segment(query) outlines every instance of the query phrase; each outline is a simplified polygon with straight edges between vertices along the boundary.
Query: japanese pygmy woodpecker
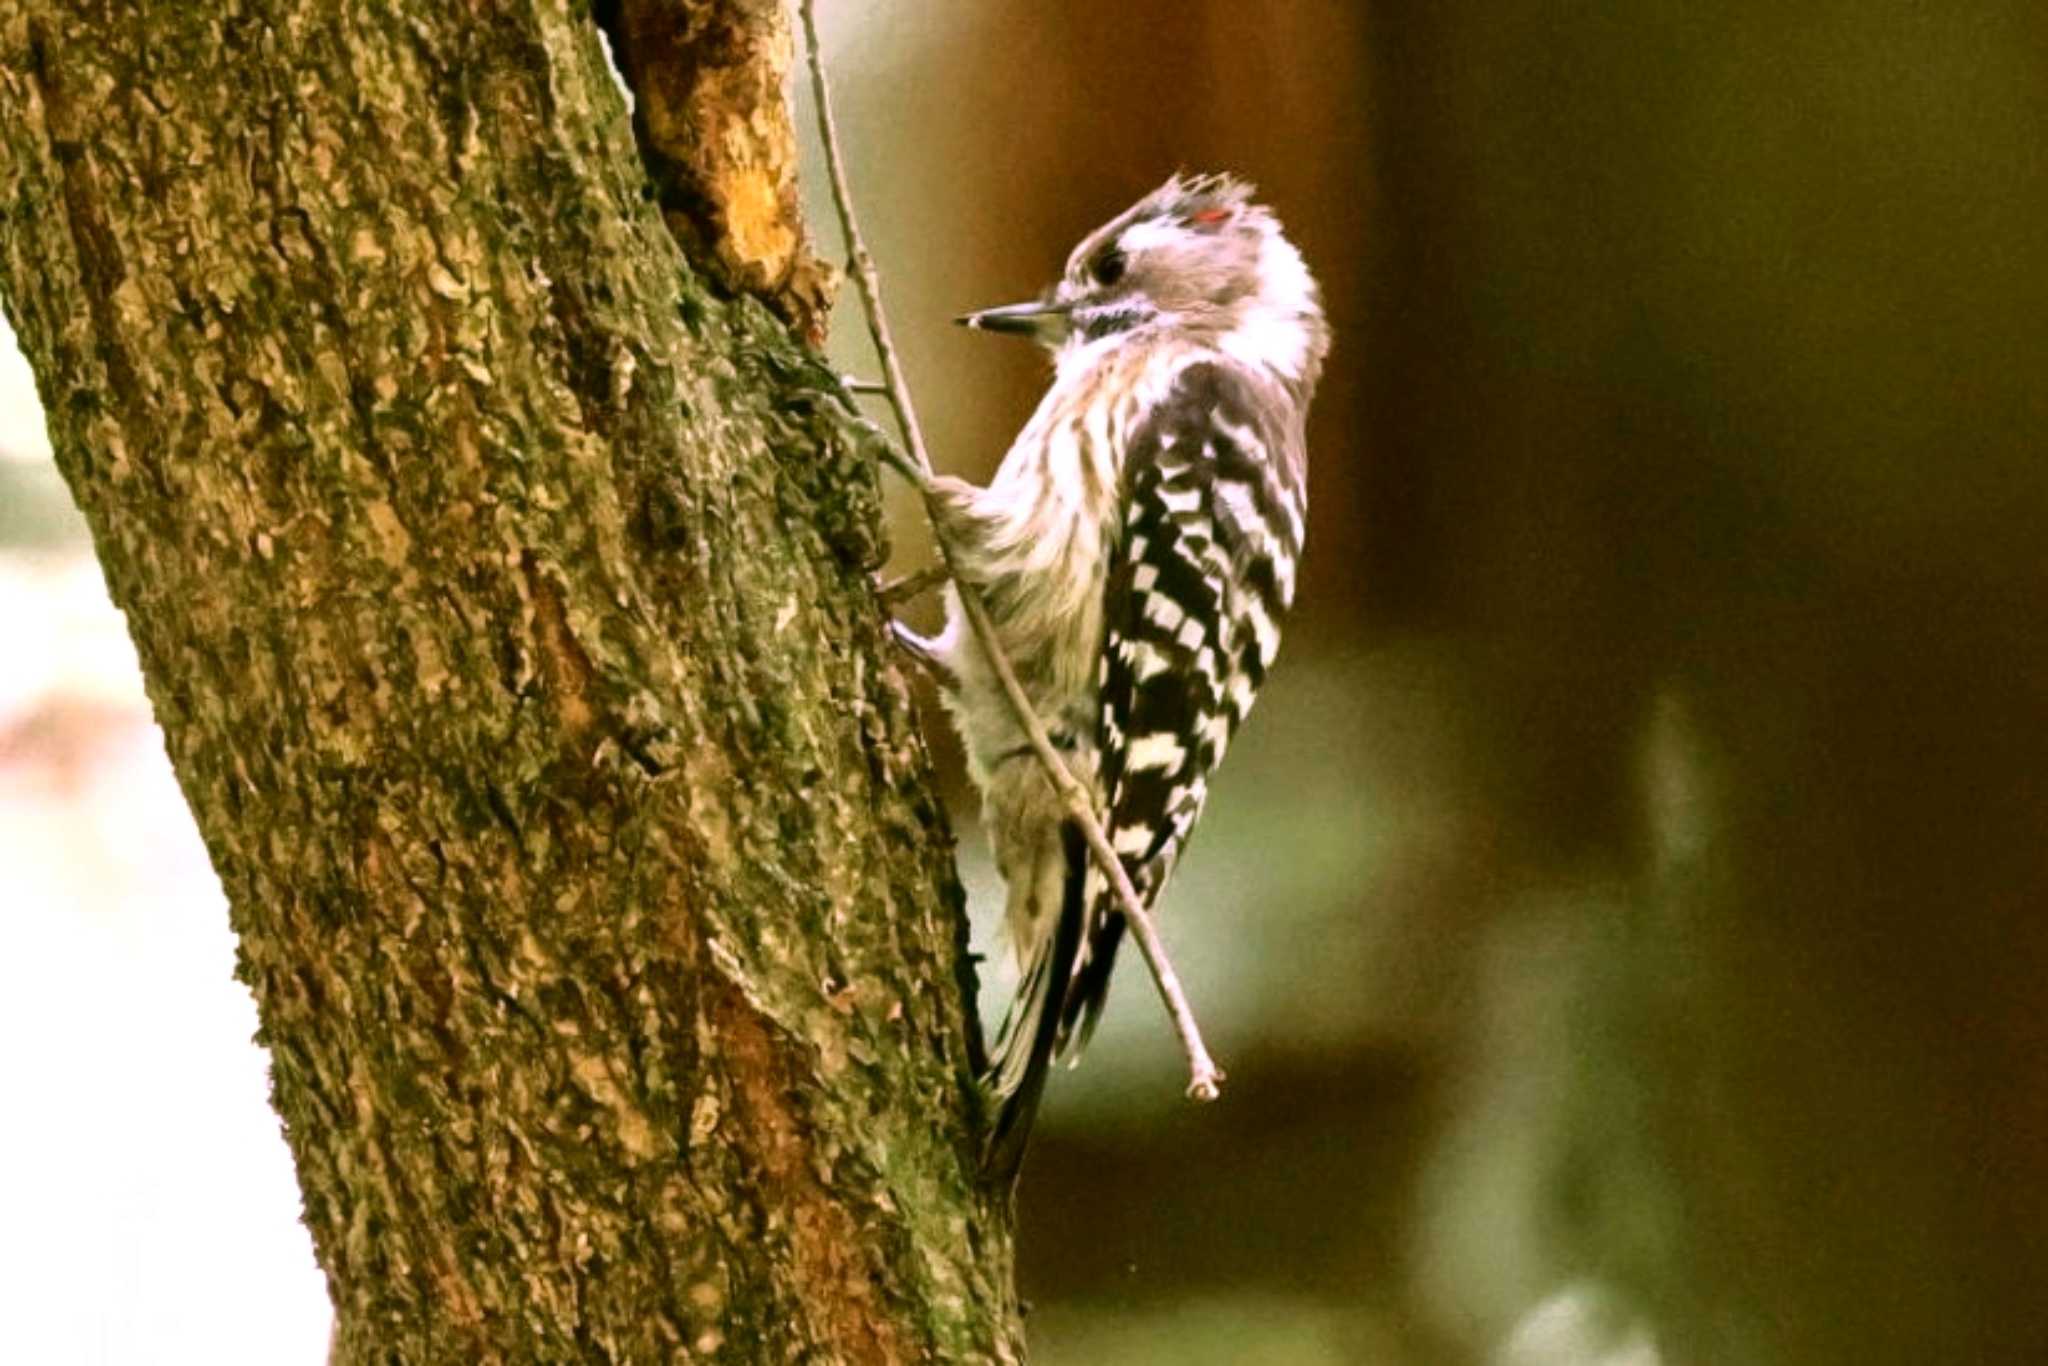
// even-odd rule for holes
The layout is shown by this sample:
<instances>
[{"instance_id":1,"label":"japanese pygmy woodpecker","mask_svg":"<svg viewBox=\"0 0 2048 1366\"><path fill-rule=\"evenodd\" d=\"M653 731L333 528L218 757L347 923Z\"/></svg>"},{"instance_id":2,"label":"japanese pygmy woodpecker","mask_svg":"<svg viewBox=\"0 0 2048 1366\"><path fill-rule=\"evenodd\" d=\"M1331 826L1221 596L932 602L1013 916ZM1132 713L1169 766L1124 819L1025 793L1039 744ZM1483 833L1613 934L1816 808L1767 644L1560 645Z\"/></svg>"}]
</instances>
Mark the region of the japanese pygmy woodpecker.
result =
<instances>
[{"instance_id":1,"label":"japanese pygmy woodpecker","mask_svg":"<svg viewBox=\"0 0 2048 1366\"><path fill-rule=\"evenodd\" d=\"M1070 772L1091 789L1107 835L1148 910L1161 893L1204 805L1209 779L1274 660L1303 545L1306 486L1305 418L1330 338L1315 283L1273 215L1229 177L1173 178L1087 237L1073 250L1062 278L1038 301L966 315L964 325L1031 337L1053 353L1054 381L986 489L941 476L928 489L938 533L948 543L957 575L978 587L1007 657ZM1000 1106L989 1160L1014 1172L1052 1058L1078 1055L1100 1014L1125 923L966 622L956 586L948 586L946 627L934 641L905 640L932 656L952 682L946 701L962 737L1007 895L1006 927L1020 966L1021 982L993 1050L989 1084Z\"/></svg>"}]
</instances>

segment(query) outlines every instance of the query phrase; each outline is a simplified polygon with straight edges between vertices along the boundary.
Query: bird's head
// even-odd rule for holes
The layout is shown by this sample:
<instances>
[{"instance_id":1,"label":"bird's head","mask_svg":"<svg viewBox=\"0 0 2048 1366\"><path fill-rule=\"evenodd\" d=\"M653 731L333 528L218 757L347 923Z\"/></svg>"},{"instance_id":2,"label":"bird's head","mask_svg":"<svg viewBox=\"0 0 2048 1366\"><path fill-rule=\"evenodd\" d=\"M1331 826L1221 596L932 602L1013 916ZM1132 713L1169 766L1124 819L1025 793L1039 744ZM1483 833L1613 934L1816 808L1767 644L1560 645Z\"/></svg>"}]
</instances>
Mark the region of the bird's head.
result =
<instances>
[{"instance_id":1,"label":"bird's head","mask_svg":"<svg viewBox=\"0 0 2048 1366\"><path fill-rule=\"evenodd\" d=\"M1036 301L967 314L956 320L969 327L1027 335L1065 359L1083 349L1176 339L1215 347L1293 380L1311 379L1327 342L1318 288L1272 212L1252 201L1250 187L1228 176L1175 177L1084 238L1073 251L1062 278Z\"/></svg>"}]
</instances>

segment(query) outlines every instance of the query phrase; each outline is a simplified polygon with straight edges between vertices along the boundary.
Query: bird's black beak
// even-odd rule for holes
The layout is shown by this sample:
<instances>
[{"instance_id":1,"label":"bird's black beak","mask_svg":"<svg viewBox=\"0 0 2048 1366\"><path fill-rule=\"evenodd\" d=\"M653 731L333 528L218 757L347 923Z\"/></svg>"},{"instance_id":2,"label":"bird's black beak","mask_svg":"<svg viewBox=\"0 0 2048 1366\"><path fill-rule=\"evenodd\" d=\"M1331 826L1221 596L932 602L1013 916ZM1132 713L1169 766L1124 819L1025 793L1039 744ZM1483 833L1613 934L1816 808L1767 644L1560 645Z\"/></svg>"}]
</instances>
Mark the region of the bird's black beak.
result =
<instances>
[{"instance_id":1,"label":"bird's black beak","mask_svg":"<svg viewBox=\"0 0 2048 1366\"><path fill-rule=\"evenodd\" d=\"M1024 303L988 309L961 315L954 320L960 325L987 331L1029 336L1043 345L1056 346L1066 335L1069 318L1065 307L1040 301Z\"/></svg>"}]
</instances>

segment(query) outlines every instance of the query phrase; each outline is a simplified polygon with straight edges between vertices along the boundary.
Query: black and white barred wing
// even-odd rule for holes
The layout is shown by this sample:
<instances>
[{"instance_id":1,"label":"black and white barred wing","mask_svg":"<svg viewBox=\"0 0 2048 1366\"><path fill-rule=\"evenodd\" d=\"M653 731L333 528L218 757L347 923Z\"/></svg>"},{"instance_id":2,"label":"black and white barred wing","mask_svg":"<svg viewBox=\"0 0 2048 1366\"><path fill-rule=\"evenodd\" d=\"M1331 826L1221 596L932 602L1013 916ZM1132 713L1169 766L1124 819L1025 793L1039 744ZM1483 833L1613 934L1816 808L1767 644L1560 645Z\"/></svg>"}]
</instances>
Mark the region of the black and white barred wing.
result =
<instances>
[{"instance_id":1,"label":"black and white barred wing","mask_svg":"<svg viewBox=\"0 0 2048 1366\"><path fill-rule=\"evenodd\" d=\"M1272 429L1259 415L1275 411L1246 378L1219 364L1191 366L1134 440L1125 465L1130 488L1124 532L1107 584L1098 740L1108 810L1107 835L1148 907L1161 893L1205 804L1209 778L1244 719L1276 654L1303 538L1302 465L1296 432ZM1099 870L1091 870L1086 937L1063 1011L1062 1048L1084 1044L1105 1000L1110 971L1125 927Z\"/></svg>"}]
</instances>

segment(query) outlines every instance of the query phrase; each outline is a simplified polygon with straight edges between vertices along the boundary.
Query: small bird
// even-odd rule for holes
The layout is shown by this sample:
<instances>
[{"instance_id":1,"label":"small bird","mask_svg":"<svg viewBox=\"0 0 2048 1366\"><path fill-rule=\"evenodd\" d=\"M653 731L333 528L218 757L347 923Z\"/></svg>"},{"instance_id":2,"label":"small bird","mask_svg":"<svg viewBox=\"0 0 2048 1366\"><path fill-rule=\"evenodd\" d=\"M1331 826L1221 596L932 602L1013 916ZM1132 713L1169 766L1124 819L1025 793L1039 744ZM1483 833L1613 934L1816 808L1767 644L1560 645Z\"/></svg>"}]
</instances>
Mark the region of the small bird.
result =
<instances>
[{"instance_id":1,"label":"small bird","mask_svg":"<svg viewBox=\"0 0 2048 1366\"><path fill-rule=\"evenodd\" d=\"M965 315L964 326L1030 337L1053 353L1054 382L985 489L942 475L926 486L937 533L949 546L956 574L979 589L1006 656L1070 772L1090 789L1106 833L1148 910L1161 893L1206 799L1209 778L1273 662L1303 543L1306 487L1305 418L1330 340L1315 282L1273 215L1235 178L1176 176L1081 241L1060 280L1037 301ZM1079 1056L1101 1011L1125 921L966 623L956 583L947 588L946 626L935 640L902 635L951 681L945 701L962 737L1007 896L1006 927L1022 978L993 1050L988 1084L999 1105L986 1165L1014 1177L1051 1060Z\"/></svg>"}]
</instances>

